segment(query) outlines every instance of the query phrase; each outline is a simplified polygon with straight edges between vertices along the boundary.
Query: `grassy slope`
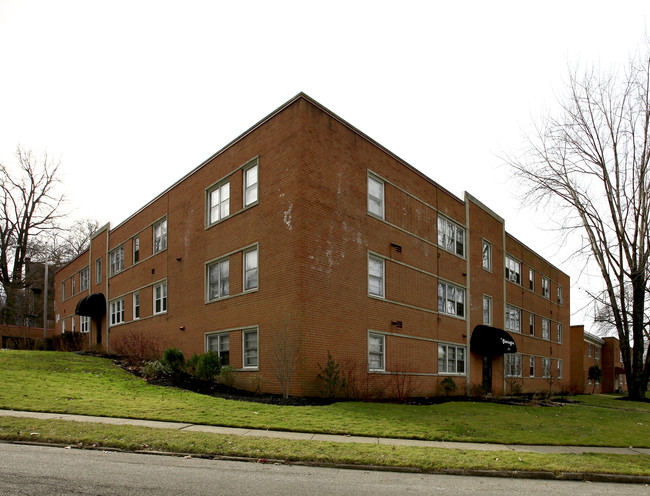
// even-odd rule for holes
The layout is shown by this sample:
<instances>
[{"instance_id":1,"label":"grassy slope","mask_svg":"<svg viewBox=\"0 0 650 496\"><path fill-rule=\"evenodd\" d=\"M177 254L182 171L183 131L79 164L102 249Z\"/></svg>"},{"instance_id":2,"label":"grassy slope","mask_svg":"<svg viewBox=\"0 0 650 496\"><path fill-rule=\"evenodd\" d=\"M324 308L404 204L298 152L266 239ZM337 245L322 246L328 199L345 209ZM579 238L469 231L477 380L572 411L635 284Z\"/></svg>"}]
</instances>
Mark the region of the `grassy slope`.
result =
<instances>
[{"instance_id":1,"label":"grassy slope","mask_svg":"<svg viewBox=\"0 0 650 496\"><path fill-rule=\"evenodd\" d=\"M360 435L445 440L532 444L565 444L650 447L650 406L646 404L585 397L585 401L599 406L570 405L561 408L513 406L492 404L452 403L429 406L413 406L348 402L316 407L288 407L222 400L179 390L152 386L114 366L110 360L64 353L0 351L0 408L164 420L242 427Z\"/></svg>"}]
</instances>

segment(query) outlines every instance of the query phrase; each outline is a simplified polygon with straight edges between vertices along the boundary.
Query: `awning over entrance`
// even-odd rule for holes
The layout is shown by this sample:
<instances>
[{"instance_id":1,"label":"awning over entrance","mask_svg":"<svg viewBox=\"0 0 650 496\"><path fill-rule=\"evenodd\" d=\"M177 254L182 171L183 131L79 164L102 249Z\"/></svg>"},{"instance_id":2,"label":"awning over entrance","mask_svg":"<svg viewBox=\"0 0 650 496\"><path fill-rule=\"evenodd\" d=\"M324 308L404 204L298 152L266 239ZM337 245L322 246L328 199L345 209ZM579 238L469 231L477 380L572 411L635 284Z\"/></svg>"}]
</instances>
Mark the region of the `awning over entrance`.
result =
<instances>
[{"instance_id":1,"label":"awning over entrance","mask_svg":"<svg viewBox=\"0 0 650 496\"><path fill-rule=\"evenodd\" d=\"M473 330L470 341L470 350L483 356L498 356L507 353L517 353L517 348L514 339L505 331L501 329L484 325L478 325Z\"/></svg>"},{"instance_id":2,"label":"awning over entrance","mask_svg":"<svg viewBox=\"0 0 650 496\"><path fill-rule=\"evenodd\" d=\"M76 307L75 314L83 316L87 316L93 318L98 319L104 316L106 312L106 300L103 293L95 293L97 294L92 294L85 297L79 301Z\"/></svg>"},{"instance_id":3,"label":"awning over entrance","mask_svg":"<svg viewBox=\"0 0 650 496\"><path fill-rule=\"evenodd\" d=\"M625 374L625 369L621 367L617 366L615 366L615 373L618 374Z\"/></svg>"}]
</instances>

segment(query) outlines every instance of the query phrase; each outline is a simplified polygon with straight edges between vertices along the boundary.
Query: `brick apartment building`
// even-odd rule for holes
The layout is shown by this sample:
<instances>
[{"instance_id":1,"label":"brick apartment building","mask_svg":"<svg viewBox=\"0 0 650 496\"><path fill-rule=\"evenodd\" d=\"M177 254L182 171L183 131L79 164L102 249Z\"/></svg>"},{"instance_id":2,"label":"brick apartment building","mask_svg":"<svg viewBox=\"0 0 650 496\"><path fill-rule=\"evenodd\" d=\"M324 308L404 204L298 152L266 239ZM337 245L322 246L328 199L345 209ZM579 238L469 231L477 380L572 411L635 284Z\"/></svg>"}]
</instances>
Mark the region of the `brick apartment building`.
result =
<instances>
[{"instance_id":1,"label":"brick apartment building","mask_svg":"<svg viewBox=\"0 0 650 496\"><path fill-rule=\"evenodd\" d=\"M119 225L107 226L94 235L89 249L56 273L56 331L89 332L89 341L107 348L124 333L137 332L157 336L162 347L177 346L187 355L213 350L237 370L237 385L250 388L251 377L263 377L264 390L277 392L275 349L282 343L292 353L299 349L300 360L290 394L318 395L318 365L327 362L327 353L354 374L359 385L389 394L396 381L409 379L414 395L436 395L444 378L452 377L462 393L472 385L484 385L497 393L506 389L506 376L515 376L525 391L548 390L547 376L559 378L554 390L569 387L569 319L569 277L505 231L505 220L469 194L458 198L309 97L300 93L196 168Z\"/></svg>"}]
</instances>

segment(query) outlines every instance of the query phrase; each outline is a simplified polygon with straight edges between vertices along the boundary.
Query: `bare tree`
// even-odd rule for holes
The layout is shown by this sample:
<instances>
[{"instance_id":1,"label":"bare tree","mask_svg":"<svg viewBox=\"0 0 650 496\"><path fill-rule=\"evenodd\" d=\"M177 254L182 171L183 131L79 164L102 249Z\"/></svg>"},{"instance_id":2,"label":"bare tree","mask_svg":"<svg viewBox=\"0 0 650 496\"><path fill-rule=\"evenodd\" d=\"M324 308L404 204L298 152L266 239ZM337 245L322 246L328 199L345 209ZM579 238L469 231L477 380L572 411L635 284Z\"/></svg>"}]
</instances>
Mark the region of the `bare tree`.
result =
<instances>
[{"instance_id":1,"label":"bare tree","mask_svg":"<svg viewBox=\"0 0 650 496\"><path fill-rule=\"evenodd\" d=\"M277 319L272 325L271 334L273 354L273 361L274 371L281 388L281 392L284 398L288 398L290 391L292 381L301 359L302 351L302 335L301 328L303 319L301 313L294 311L284 312L280 311Z\"/></svg>"},{"instance_id":2,"label":"bare tree","mask_svg":"<svg viewBox=\"0 0 650 496\"><path fill-rule=\"evenodd\" d=\"M16 152L18 167L14 170L0 163L0 283L4 292L5 302L2 312L2 317L5 323L14 323L16 316L16 306L24 289L24 267L32 239L46 232L56 229L59 218L59 209L64 197L56 192L59 162L51 160L46 154L39 158L35 157L29 149L19 146Z\"/></svg>"},{"instance_id":3,"label":"bare tree","mask_svg":"<svg viewBox=\"0 0 650 496\"><path fill-rule=\"evenodd\" d=\"M584 256L587 264L595 264L603 282L603 290L591 292L603 321L612 325L618 333L631 400L644 397L650 372L650 357L644 357L645 343L648 337L648 282L650 275L650 108L650 44L646 44L645 53L634 56L623 71L603 74L592 68L582 73L576 69L570 73L565 96L560 98L559 114L546 116L534 134L528 137L527 145L520 157L506 159L526 186L527 201L540 200L553 207L552 219L558 222L565 236L580 233L583 243L577 254Z\"/></svg>"},{"instance_id":4,"label":"bare tree","mask_svg":"<svg viewBox=\"0 0 650 496\"><path fill-rule=\"evenodd\" d=\"M69 262L88 249L92 235L100 229L101 223L94 219L86 218L76 220L68 227L62 225L60 229L52 230L31 241L28 250L31 260L36 261L43 261L47 259L54 266L59 267Z\"/></svg>"}]
</instances>

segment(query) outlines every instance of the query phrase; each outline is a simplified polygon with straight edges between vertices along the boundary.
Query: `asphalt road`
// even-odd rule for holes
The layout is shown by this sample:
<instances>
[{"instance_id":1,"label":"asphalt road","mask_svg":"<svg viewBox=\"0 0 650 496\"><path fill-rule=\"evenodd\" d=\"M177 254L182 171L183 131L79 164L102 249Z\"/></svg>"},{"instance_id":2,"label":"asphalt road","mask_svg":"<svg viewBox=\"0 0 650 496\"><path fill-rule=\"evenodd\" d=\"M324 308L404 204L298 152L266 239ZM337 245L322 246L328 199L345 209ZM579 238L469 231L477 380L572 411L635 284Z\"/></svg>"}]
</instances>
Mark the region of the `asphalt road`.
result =
<instances>
[{"instance_id":1,"label":"asphalt road","mask_svg":"<svg viewBox=\"0 0 650 496\"><path fill-rule=\"evenodd\" d=\"M650 495L650 486L635 484L617 484L453 476L447 475L415 474L249 463L89 450L82 450L0 443L0 495L198 495L204 494L233 496L276 495L340 495L371 496L412 494L459 495L472 494L483 495L526 494L561 496L566 495Z\"/></svg>"}]
</instances>

